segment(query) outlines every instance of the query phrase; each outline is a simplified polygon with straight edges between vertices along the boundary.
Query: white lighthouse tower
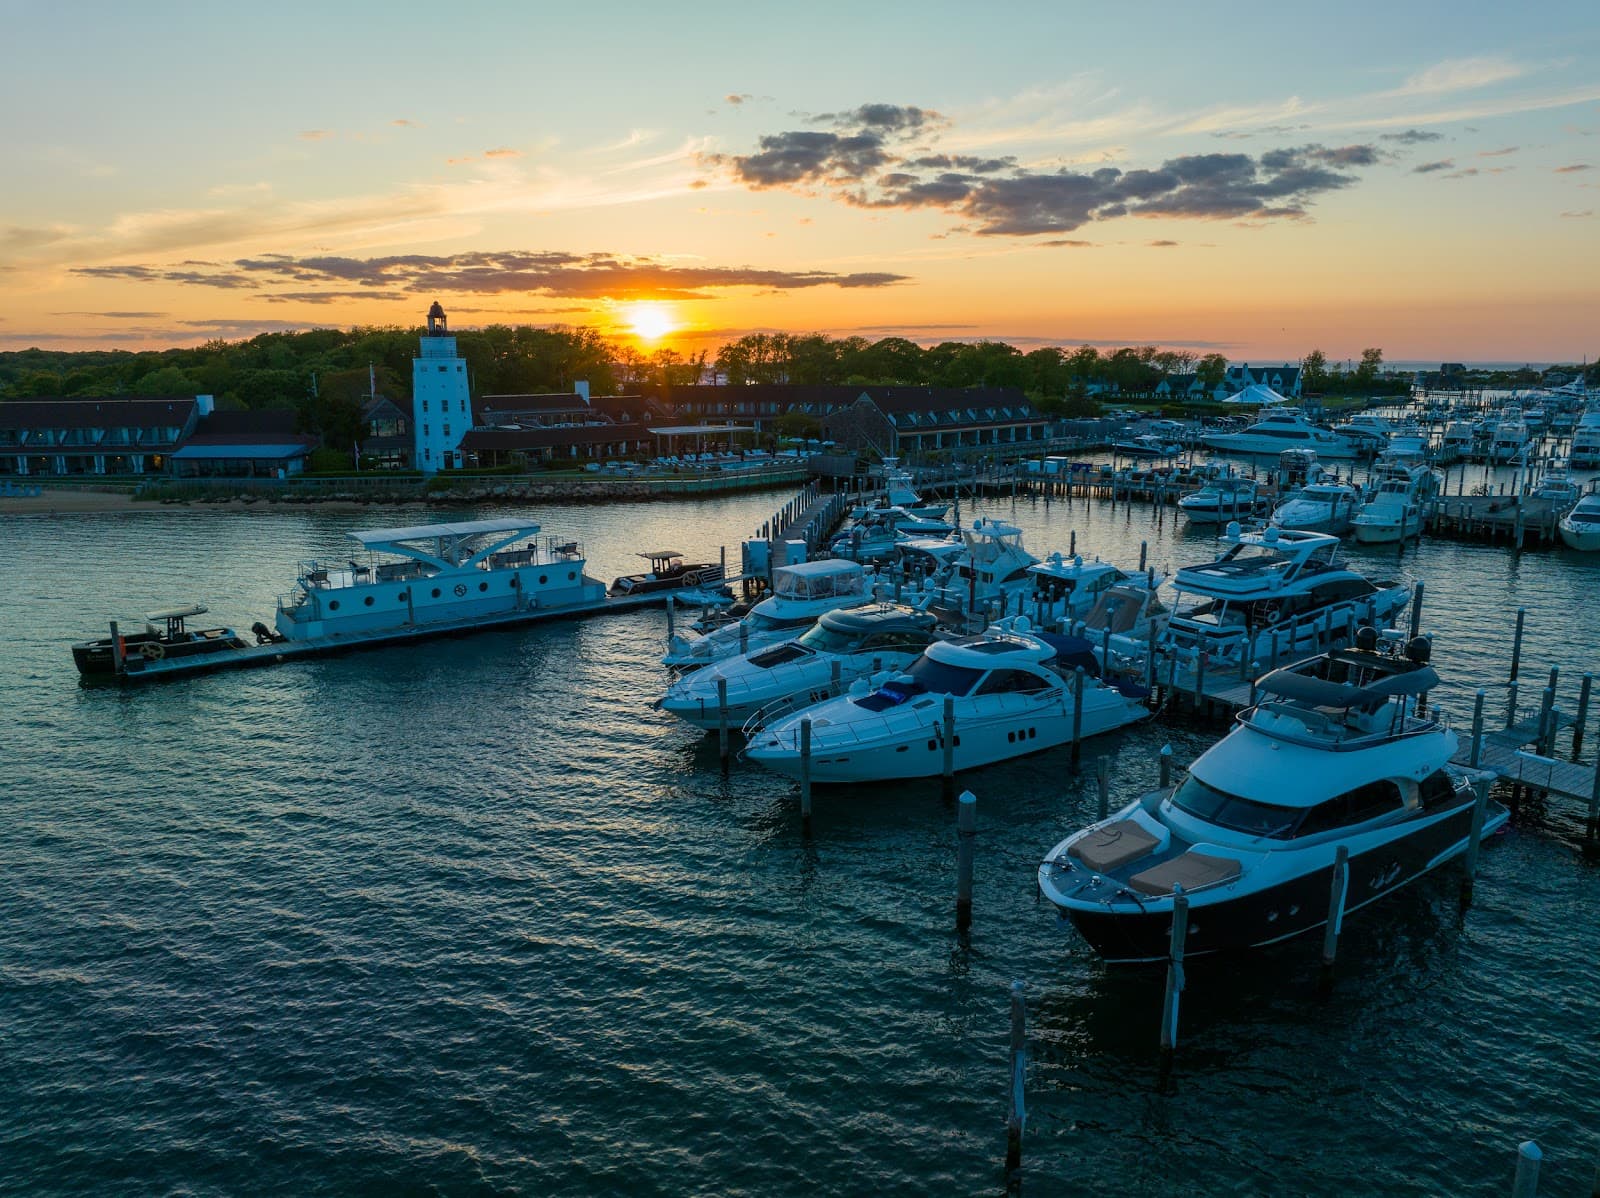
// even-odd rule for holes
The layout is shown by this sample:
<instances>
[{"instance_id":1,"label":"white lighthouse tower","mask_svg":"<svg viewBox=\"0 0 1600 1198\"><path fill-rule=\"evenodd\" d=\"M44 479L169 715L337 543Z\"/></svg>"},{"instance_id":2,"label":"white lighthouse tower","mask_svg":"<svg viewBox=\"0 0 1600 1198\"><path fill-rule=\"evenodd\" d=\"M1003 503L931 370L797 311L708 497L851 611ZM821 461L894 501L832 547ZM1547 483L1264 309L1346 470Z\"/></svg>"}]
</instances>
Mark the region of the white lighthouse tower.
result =
<instances>
[{"instance_id":1,"label":"white lighthouse tower","mask_svg":"<svg viewBox=\"0 0 1600 1198\"><path fill-rule=\"evenodd\" d=\"M462 467L460 443L472 424L468 378L464 360L458 356L455 338L448 334L447 320L440 303L434 302L427 314L427 333L420 338L420 354L414 359L413 382L413 424L415 443L414 463L424 474L432 474L441 469Z\"/></svg>"}]
</instances>

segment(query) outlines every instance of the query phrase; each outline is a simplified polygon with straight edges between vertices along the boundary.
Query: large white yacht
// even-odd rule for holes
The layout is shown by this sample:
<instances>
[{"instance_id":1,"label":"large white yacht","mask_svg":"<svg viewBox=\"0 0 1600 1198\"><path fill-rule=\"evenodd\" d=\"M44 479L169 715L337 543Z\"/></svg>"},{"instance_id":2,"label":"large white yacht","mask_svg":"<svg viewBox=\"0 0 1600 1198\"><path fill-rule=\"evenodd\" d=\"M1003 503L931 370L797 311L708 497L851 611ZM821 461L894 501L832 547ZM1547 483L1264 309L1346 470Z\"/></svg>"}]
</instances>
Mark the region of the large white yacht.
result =
<instances>
[{"instance_id":1,"label":"large white yacht","mask_svg":"<svg viewBox=\"0 0 1600 1198\"><path fill-rule=\"evenodd\" d=\"M1276 411L1262 414L1256 423L1239 432L1208 432L1201 435L1201 442L1211 448L1234 455L1276 457L1286 448L1297 447L1313 449L1321 459L1353 459L1361 453L1356 443L1338 433L1314 425L1299 411Z\"/></svg>"},{"instance_id":2,"label":"large white yacht","mask_svg":"<svg viewBox=\"0 0 1600 1198\"><path fill-rule=\"evenodd\" d=\"M1400 650L1397 641L1362 627L1355 648L1333 651L1259 680L1260 703L1240 715L1237 727L1194 762L1177 786L1144 794L1113 815L1067 838L1049 852L1037 876L1043 894L1103 958L1119 963L1165 960L1176 897L1186 895L1191 911L1185 953L1189 957L1267 945L1323 927L1329 916L1332 877L1339 847L1348 850L1345 914L1358 910L1464 852L1471 837L1475 800L1468 773L1450 765L1458 739L1435 710L1423 711L1420 697L1440 686L1422 637ZM1490 801L1480 836L1487 838L1509 819L1505 807Z\"/></svg>"},{"instance_id":3,"label":"large white yacht","mask_svg":"<svg viewBox=\"0 0 1600 1198\"><path fill-rule=\"evenodd\" d=\"M933 776L942 771L946 738L950 738L954 770L987 765L1071 742L1074 722L1076 666L1085 668L1079 732L1087 738L1126 725L1149 715L1141 701L1101 682L1087 641L1032 632L1027 617L1011 617L981 634L931 644L903 675L857 682L849 694L746 726L746 757L781 773L797 777L801 771L801 720L810 719L810 778L817 782L858 782ZM954 735L943 727L945 695L953 698Z\"/></svg>"},{"instance_id":4,"label":"large white yacht","mask_svg":"<svg viewBox=\"0 0 1600 1198\"><path fill-rule=\"evenodd\" d=\"M1373 453L1380 452L1386 447L1393 429L1388 420L1374 412L1359 412L1353 414L1343 421L1333 426L1333 431Z\"/></svg>"},{"instance_id":5,"label":"large white yacht","mask_svg":"<svg viewBox=\"0 0 1600 1198\"><path fill-rule=\"evenodd\" d=\"M1488 456L1491 463L1510 463L1520 456L1529 444L1530 436L1529 430L1518 409L1509 409L1497 422L1489 443Z\"/></svg>"},{"instance_id":6,"label":"large white yacht","mask_svg":"<svg viewBox=\"0 0 1600 1198\"><path fill-rule=\"evenodd\" d=\"M289 641L499 619L515 613L556 608L580 610L604 603L607 585L584 574L585 558L578 543L539 538L540 526L523 519L509 518L355 531L348 534L366 553L367 561L302 561L294 590L277 601L276 632Z\"/></svg>"},{"instance_id":7,"label":"large white yacht","mask_svg":"<svg viewBox=\"0 0 1600 1198\"><path fill-rule=\"evenodd\" d=\"M1379 464L1370 496L1355 515L1351 525L1355 538L1359 543L1391 543L1398 542L1421 535L1426 503L1438 495L1441 487L1440 476L1428 467L1418 464L1408 465L1397 461Z\"/></svg>"},{"instance_id":8,"label":"large white yacht","mask_svg":"<svg viewBox=\"0 0 1600 1198\"><path fill-rule=\"evenodd\" d=\"M961 532L964 551L954 558L952 571L933 588L932 605L946 615L961 616L997 609L1002 616L1016 594L1031 591L1034 577L1029 570L1040 560L1024 547L1022 530L1015 525L991 518L980 518Z\"/></svg>"},{"instance_id":9,"label":"large white yacht","mask_svg":"<svg viewBox=\"0 0 1600 1198\"><path fill-rule=\"evenodd\" d=\"M1410 592L1404 584L1388 581L1373 583L1336 559L1340 539L1328 534L1271 528L1247 534L1231 523L1223 540L1228 547L1215 562L1178 569L1173 584L1178 599L1160 644L1182 660L1193 661L1204 654L1208 669L1276 660L1291 652L1319 647L1330 632L1337 641L1353 622L1383 624L1406 605Z\"/></svg>"},{"instance_id":10,"label":"large white yacht","mask_svg":"<svg viewBox=\"0 0 1600 1198\"><path fill-rule=\"evenodd\" d=\"M1027 569L1034 583L1032 594L1025 597L1027 609L1019 614L1031 615L1037 625L1063 623L1068 625L1086 615L1109 589L1129 579L1130 574L1113 564L1097 558L1087 561L1080 555L1066 557L1056 551Z\"/></svg>"},{"instance_id":11,"label":"large white yacht","mask_svg":"<svg viewBox=\"0 0 1600 1198\"><path fill-rule=\"evenodd\" d=\"M773 575L773 593L750 610L742 619L722 625L700 636L677 632L670 640L663 664L681 670L697 669L727 657L796 638L828 611L862 606L873 601L865 572L859 563L833 558L775 568Z\"/></svg>"},{"instance_id":12,"label":"large white yacht","mask_svg":"<svg viewBox=\"0 0 1600 1198\"><path fill-rule=\"evenodd\" d=\"M1256 480L1234 475L1225 475L1212 480L1196 490L1180 496L1176 504L1188 522L1199 525L1218 524L1251 516L1264 509L1265 505L1259 494L1259 486Z\"/></svg>"},{"instance_id":13,"label":"large white yacht","mask_svg":"<svg viewBox=\"0 0 1600 1198\"><path fill-rule=\"evenodd\" d=\"M1600 551L1600 494L1592 493L1582 498L1558 523L1558 534L1568 547L1585 552Z\"/></svg>"},{"instance_id":14,"label":"large white yacht","mask_svg":"<svg viewBox=\"0 0 1600 1198\"><path fill-rule=\"evenodd\" d=\"M1583 469L1600 467L1600 408L1586 412L1580 417L1573 431L1568 459L1572 467Z\"/></svg>"},{"instance_id":15,"label":"large white yacht","mask_svg":"<svg viewBox=\"0 0 1600 1198\"><path fill-rule=\"evenodd\" d=\"M1361 494L1351 485L1330 481L1320 481L1309 484L1285 498L1273 511L1270 523L1280 528L1340 535L1349 530L1354 515L1361 502Z\"/></svg>"},{"instance_id":16,"label":"large white yacht","mask_svg":"<svg viewBox=\"0 0 1600 1198\"><path fill-rule=\"evenodd\" d=\"M821 701L860 678L885 669L897 673L917 658L935 638L936 617L898 604L829 611L796 639L728 658L709 667L685 673L673 681L658 706L698 727L712 729L720 726L719 681L726 684L728 726L740 728L760 710L781 702L810 703Z\"/></svg>"}]
</instances>

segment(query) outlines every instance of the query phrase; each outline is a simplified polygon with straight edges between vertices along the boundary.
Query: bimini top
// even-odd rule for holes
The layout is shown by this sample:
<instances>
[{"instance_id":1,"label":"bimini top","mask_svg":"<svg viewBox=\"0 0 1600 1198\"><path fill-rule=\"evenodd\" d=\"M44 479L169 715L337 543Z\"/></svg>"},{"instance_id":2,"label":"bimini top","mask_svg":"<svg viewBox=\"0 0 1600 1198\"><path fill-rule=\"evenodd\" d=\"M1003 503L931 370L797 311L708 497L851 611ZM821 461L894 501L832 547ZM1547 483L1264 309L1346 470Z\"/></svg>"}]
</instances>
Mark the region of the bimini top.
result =
<instances>
[{"instance_id":1,"label":"bimini top","mask_svg":"<svg viewBox=\"0 0 1600 1198\"><path fill-rule=\"evenodd\" d=\"M402 541L445 538L457 539L490 533L505 532L533 535L540 531L540 525L523 519L502 518L488 520L353 531L348 534L350 538L369 548Z\"/></svg>"},{"instance_id":2,"label":"bimini top","mask_svg":"<svg viewBox=\"0 0 1600 1198\"><path fill-rule=\"evenodd\" d=\"M1292 668L1276 670L1261 678L1257 685L1260 692L1311 706L1344 710L1371 705L1379 705L1396 696L1414 696L1436 689L1441 679L1431 666L1422 665L1405 671L1385 674L1364 685L1354 686L1293 672Z\"/></svg>"},{"instance_id":3,"label":"bimini top","mask_svg":"<svg viewBox=\"0 0 1600 1198\"><path fill-rule=\"evenodd\" d=\"M860 564L842 559L825 559L779 567L774 570L774 596L790 599L816 599L844 596L865 595L865 572Z\"/></svg>"}]
</instances>

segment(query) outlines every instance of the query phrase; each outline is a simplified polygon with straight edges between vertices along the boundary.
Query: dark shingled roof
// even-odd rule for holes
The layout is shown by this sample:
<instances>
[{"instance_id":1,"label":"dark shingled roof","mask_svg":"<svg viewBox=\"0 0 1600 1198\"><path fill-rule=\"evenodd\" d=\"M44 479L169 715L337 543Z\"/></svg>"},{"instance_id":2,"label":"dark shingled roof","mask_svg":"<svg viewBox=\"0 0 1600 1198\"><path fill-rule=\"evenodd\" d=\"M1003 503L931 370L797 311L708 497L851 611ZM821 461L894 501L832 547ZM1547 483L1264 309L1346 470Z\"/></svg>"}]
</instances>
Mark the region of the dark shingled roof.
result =
<instances>
[{"instance_id":1,"label":"dark shingled roof","mask_svg":"<svg viewBox=\"0 0 1600 1198\"><path fill-rule=\"evenodd\" d=\"M0 428L12 429L35 428L84 428L182 426L189 421L197 402L194 396L179 398L120 399L104 398L44 398L0 402Z\"/></svg>"}]
</instances>

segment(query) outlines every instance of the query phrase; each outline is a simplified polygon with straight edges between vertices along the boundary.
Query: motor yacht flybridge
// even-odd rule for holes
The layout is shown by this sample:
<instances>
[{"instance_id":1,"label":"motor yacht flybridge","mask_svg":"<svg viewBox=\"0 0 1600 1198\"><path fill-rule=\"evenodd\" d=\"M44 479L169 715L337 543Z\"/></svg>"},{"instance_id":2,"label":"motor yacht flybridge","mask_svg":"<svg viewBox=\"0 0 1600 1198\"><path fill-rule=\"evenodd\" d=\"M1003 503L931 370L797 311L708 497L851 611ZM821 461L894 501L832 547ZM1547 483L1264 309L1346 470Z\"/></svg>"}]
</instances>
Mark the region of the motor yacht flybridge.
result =
<instances>
[{"instance_id":1,"label":"motor yacht flybridge","mask_svg":"<svg viewBox=\"0 0 1600 1198\"><path fill-rule=\"evenodd\" d=\"M1328 534L1272 528L1246 533L1232 522L1223 541L1227 549L1214 562L1178 569L1172 584L1177 593L1172 616L1159 644L1185 662L1204 654L1208 665L1223 663L1273 662L1293 652L1318 649L1343 638L1356 623L1384 625L1408 603L1409 587L1395 581L1372 582L1338 560L1339 538Z\"/></svg>"},{"instance_id":2,"label":"motor yacht flybridge","mask_svg":"<svg viewBox=\"0 0 1600 1198\"><path fill-rule=\"evenodd\" d=\"M1299 411L1275 411L1262 413L1256 423L1239 432L1205 432L1200 439L1208 447L1232 455L1277 457L1283 450L1294 447L1312 449L1323 459L1350 459L1359 456L1361 451L1355 443L1338 433L1313 424Z\"/></svg>"},{"instance_id":3,"label":"motor yacht flybridge","mask_svg":"<svg viewBox=\"0 0 1600 1198\"><path fill-rule=\"evenodd\" d=\"M719 682L726 695L726 721L737 729L763 708L774 711L776 703L819 702L869 674L886 670L899 673L935 639L936 617L901 605L878 605L826 612L798 638L727 658L706 668L687 672L673 681L658 706L698 727L716 729L724 717L720 704Z\"/></svg>"},{"instance_id":4,"label":"motor yacht flybridge","mask_svg":"<svg viewBox=\"0 0 1600 1198\"><path fill-rule=\"evenodd\" d=\"M722 659L797 638L827 612L838 609L859 607L874 601L863 566L854 562L832 558L775 568L773 575L773 593L750 610L741 620L725 624L699 636L679 633L671 637L662 664L681 670L697 669Z\"/></svg>"},{"instance_id":5,"label":"motor yacht flybridge","mask_svg":"<svg viewBox=\"0 0 1600 1198\"><path fill-rule=\"evenodd\" d=\"M1358 910L1464 852L1472 833L1475 798L1470 773L1451 765L1458 738L1436 710L1424 710L1423 697L1440 686L1425 638L1411 641L1363 627L1355 648L1336 650L1263 677L1258 684L1260 703L1240 714L1236 728L1194 762L1178 785L1144 794L1110 817L1068 837L1049 852L1037 875L1042 893L1104 959L1118 963L1165 960L1176 897L1186 895L1190 913L1185 955L1195 956L1266 945L1323 927L1329 916L1332 878L1341 846L1348 851L1345 913ZM1485 838L1508 820L1507 809L1490 801L1480 833Z\"/></svg>"}]
</instances>

